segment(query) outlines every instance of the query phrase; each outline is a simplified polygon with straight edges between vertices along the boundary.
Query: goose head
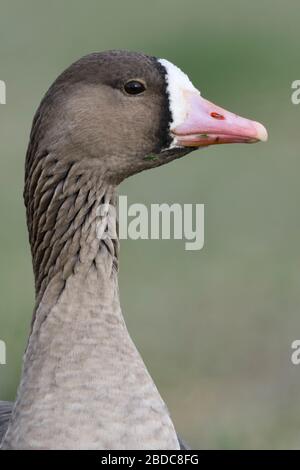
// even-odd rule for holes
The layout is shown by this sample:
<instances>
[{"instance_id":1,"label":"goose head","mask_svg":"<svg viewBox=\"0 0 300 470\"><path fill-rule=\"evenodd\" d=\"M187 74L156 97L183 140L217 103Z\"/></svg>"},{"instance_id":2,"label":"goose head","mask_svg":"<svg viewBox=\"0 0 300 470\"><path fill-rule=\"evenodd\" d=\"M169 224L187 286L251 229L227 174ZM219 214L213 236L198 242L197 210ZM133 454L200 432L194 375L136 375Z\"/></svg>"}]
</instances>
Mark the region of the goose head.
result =
<instances>
[{"instance_id":1,"label":"goose head","mask_svg":"<svg viewBox=\"0 0 300 470\"><path fill-rule=\"evenodd\" d=\"M48 151L54 151L69 158L82 160L89 167L101 167L101 171L112 183L119 183L125 178L140 171L162 165L182 156L200 147L224 143L249 143L267 140L267 131L260 123L243 118L223 109L204 99L185 73L165 59L159 59L139 53L120 51L109 51L87 55L73 64L55 81L42 102L37 119L42 120L43 138L39 140L39 145L45 145Z\"/></svg>"}]
</instances>

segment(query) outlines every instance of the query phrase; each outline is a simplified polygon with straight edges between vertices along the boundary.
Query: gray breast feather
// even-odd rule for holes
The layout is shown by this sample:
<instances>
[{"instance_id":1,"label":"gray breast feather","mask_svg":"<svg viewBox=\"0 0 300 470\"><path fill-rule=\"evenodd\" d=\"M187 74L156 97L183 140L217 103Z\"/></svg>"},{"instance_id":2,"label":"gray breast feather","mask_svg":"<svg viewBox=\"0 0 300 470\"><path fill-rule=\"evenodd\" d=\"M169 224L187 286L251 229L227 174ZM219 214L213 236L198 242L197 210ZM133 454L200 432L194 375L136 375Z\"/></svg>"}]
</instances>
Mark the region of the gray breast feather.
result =
<instances>
[{"instance_id":1,"label":"gray breast feather","mask_svg":"<svg viewBox=\"0 0 300 470\"><path fill-rule=\"evenodd\" d=\"M13 406L13 402L8 402L0 401L0 444L6 432L10 418Z\"/></svg>"},{"instance_id":2,"label":"gray breast feather","mask_svg":"<svg viewBox=\"0 0 300 470\"><path fill-rule=\"evenodd\" d=\"M0 401L0 444L7 430L14 403L10 402ZM181 438L177 435L181 450L189 450L190 448L183 442Z\"/></svg>"}]
</instances>

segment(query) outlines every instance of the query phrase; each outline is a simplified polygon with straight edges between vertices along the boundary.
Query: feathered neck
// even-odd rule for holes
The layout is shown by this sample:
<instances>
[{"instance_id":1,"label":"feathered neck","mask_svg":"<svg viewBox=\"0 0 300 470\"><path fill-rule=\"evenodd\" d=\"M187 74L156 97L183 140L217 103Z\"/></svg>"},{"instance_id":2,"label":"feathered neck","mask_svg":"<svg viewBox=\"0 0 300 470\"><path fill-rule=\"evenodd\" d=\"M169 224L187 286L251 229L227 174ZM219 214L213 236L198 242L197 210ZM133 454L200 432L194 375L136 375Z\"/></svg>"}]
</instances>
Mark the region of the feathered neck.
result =
<instances>
[{"instance_id":1,"label":"feathered neck","mask_svg":"<svg viewBox=\"0 0 300 470\"><path fill-rule=\"evenodd\" d=\"M119 244L116 236L116 218L106 210L110 204L115 205L116 194L114 186L107 183L103 174L94 168L87 168L87 159L83 165L79 160L67 166L62 164L71 159L48 152L39 156L33 166L27 172L25 195L29 233L35 274L37 301L32 329L24 359L22 377L11 421L2 445L6 449L179 449L178 439L167 409L127 331L120 306L117 275Z\"/></svg>"}]
</instances>

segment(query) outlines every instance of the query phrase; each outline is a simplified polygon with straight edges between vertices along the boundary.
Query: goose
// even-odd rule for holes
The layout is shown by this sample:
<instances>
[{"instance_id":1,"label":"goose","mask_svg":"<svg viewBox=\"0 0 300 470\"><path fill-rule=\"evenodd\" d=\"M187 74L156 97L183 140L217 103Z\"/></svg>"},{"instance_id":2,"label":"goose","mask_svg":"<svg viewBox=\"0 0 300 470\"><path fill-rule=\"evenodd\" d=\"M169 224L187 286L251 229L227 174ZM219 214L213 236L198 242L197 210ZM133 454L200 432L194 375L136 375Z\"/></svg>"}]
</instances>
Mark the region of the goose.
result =
<instances>
[{"instance_id":1,"label":"goose","mask_svg":"<svg viewBox=\"0 0 300 470\"><path fill-rule=\"evenodd\" d=\"M22 373L15 403L0 402L0 433L1 449L87 449L110 450L136 449L159 450L184 448L179 439L167 408L127 330L120 305L118 285L119 249L116 219L109 210L99 211L99 207L116 207L118 185L128 177L173 161L201 147L225 143L249 143L267 140L267 131L262 124L236 115L204 99L185 73L169 61L135 52L115 50L90 54L76 61L57 78L43 98L34 118L26 157L24 197L34 273L36 299L29 338L23 361ZM96 236L99 225L106 236Z\"/></svg>"}]
</instances>

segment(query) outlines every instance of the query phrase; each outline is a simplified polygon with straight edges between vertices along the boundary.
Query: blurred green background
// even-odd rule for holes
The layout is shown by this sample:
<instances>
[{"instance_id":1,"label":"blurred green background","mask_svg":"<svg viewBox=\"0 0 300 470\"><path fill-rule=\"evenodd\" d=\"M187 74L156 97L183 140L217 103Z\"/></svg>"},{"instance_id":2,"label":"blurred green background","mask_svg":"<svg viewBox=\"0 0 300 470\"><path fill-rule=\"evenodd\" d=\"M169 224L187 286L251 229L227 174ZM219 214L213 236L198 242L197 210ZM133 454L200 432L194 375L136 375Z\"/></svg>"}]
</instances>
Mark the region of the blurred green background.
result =
<instances>
[{"instance_id":1,"label":"blurred green background","mask_svg":"<svg viewBox=\"0 0 300 470\"><path fill-rule=\"evenodd\" d=\"M300 107L291 104L291 82L299 78L300 1L258 0L247 1L187 0L116 1L0 0L0 78L7 83L7 105L0 105L0 338L7 343L7 366L0 366L0 399L14 399L33 306L33 281L22 197L24 159L32 117L43 94L59 73L74 60L89 52L115 48L137 50L168 59L182 68L207 98L232 111L263 122L269 130L269 143L252 146L222 146L195 152L189 157L130 179L120 189L120 194L128 194L129 202L166 202L205 203L205 248L201 251L185 251L182 241L126 241L122 242L120 283L123 307L128 327L157 385L168 405L178 432L195 448L300 448L300 368L291 364L291 342L300 337L299 243L300 239L299 131Z\"/></svg>"}]
</instances>

